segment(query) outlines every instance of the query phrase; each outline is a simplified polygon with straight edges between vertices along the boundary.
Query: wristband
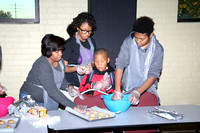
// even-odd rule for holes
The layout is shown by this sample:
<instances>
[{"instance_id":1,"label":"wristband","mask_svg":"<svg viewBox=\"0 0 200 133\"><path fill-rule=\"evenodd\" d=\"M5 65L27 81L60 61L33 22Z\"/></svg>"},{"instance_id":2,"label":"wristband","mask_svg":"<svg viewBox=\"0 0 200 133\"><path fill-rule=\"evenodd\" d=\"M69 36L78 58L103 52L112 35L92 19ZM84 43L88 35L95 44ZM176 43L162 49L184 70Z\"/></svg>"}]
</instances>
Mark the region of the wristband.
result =
<instances>
[{"instance_id":1,"label":"wristband","mask_svg":"<svg viewBox=\"0 0 200 133\"><path fill-rule=\"evenodd\" d=\"M74 67L76 72L77 70L77 66L79 65L75 65Z\"/></svg>"},{"instance_id":2,"label":"wristband","mask_svg":"<svg viewBox=\"0 0 200 133\"><path fill-rule=\"evenodd\" d=\"M139 95L140 98L140 93L136 90L132 91L136 93Z\"/></svg>"},{"instance_id":3,"label":"wristband","mask_svg":"<svg viewBox=\"0 0 200 133\"><path fill-rule=\"evenodd\" d=\"M114 93L121 94L122 94L122 93L115 90Z\"/></svg>"}]
</instances>

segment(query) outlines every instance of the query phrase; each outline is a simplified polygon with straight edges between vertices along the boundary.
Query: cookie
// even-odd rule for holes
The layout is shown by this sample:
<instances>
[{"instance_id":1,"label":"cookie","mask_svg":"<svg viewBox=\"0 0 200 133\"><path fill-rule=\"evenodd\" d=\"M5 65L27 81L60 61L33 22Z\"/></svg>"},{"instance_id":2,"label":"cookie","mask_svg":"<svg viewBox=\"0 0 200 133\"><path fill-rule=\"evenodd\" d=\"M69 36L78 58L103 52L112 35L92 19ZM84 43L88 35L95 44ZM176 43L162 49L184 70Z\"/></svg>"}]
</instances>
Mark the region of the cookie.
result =
<instances>
[{"instance_id":1,"label":"cookie","mask_svg":"<svg viewBox=\"0 0 200 133\"><path fill-rule=\"evenodd\" d=\"M82 70L85 70L87 68L84 66L82 66Z\"/></svg>"},{"instance_id":2,"label":"cookie","mask_svg":"<svg viewBox=\"0 0 200 133\"><path fill-rule=\"evenodd\" d=\"M102 119L104 117L102 115L98 115L98 119Z\"/></svg>"},{"instance_id":3,"label":"cookie","mask_svg":"<svg viewBox=\"0 0 200 133\"><path fill-rule=\"evenodd\" d=\"M5 121L1 120L0 121L0 125L6 124L5 123Z\"/></svg>"},{"instance_id":4,"label":"cookie","mask_svg":"<svg viewBox=\"0 0 200 133\"><path fill-rule=\"evenodd\" d=\"M95 118L94 117L90 117L89 120L94 120Z\"/></svg>"},{"instance_id":5,"label":"cookie","mask_svg":"<svg viewBox=\"0 0 200 133\"><path fill-rule=\"evenodd\" d=\"M9 125L10 124L14 123L14 120L8 120Z\"/></svg>"},{"instance_id":6,"label":"cookie","mask_svg":"<svg viewBox=\"0 0 200 133\"><path fill-rule=\"evenodd\" d=\"M87 110L91 111L94 109L90 108Z\"/></svg>"},{"instance_id":7,"label":"cookie","mask_svg":"<svg viewBox=\"0 0 200 133\"><path fill-rule=\"evenodd\" d=\"M109 114L105 114L105 118L109 118L111 116Z\"/></svg>"},{"instance_id":8,"label":"cookie","mask_svg":"<svg viewBox=\"0 0 200 133\"><path fill-rule=\"evenodd\" d=\"M103 116L103 112L99 112L98 116L99 114L99 116Z\"/></svg>"},{"instance_id":9,"label":"cookie","mask_svg":"<svg viewBox=\"0 0 200 133\"><path fill-rule=\"evenodd\" d=\"M6 126L3 127L5 128L11 128L11 126L10 125L6 125Z\"/></svg>"},{"instance_id":10,"label":"cookie","mask_svg":"<svg viewBox=\"0 0 200 133\"><path fill-rule=\"evenodd\" d=\"M98 112L99 111L94 111L93 114L97 114Z\"/></svg>"},{"instance_id":11,"label":"cookie","mask_svg":"<svg viewBox=\"0 0 200 133\"><path fill-rule=\"evenodd\" d=\"M95 114L91 114L90 117L95 117Z\"/></svg>"}]
</instances>

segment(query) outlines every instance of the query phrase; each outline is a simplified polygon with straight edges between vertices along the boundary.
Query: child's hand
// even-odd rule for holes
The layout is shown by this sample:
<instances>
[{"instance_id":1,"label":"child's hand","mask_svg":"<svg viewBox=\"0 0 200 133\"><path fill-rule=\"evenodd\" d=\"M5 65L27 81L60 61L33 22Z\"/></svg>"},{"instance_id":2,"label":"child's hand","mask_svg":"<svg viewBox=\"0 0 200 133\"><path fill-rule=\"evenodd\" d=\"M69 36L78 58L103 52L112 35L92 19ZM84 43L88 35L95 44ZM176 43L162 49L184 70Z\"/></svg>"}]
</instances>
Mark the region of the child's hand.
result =
<instances>
[{"instance_id":1,"label":"child's hand","mask_svg":"<svg viewBox=\"0 0 200 133\"><path fill-rule=\"evenodd\" d=\"M100 81L98 81L93 84L93 88L98 89L96 90L101 90L109 86L109 84L110 86L109 77L108 73L105 73L102 80Z\"/></svg>"},{"instance_id":2,"label":"child's hand","mask_svg":"<svg viewBox=\"0 0 200 133\"><path fill-rule=\"evenodd\" d=\"M102 81L101 79L101 81L103 84L103 88L105 88L109 86L110 84L109 80L110 82L109 78L110 80L110 77L107 72L104 74Z\"/></svg>"},{"instance_id":3,"label":"child's hand","mask_svg":"<svg viewBox=\"0 0 200 133\"><path fill-rule=\"evenodd\" d=\"M112 100L115 100L113 101L118 100L122 99L122 93L117 91L114 91L112 98Z\"/></svg>"},{"instance_id":4,"label":"child's hand","mask_svg":"<svg viewBox=\"0 0 200 133\"><path fill-rule=\"evenodd\" d=\"M131 92L131 94L128 99L131 104L136 105L139 103L140 93L138 91L134 90L135 91Z\"/></svg>"},{"instance_id":5,"label":"child's hand","mask_svg":"<svg viewBox=\"0 0 200 133\"><path fill-rule=\"evenodd\" d=\"M100 81L98 81L94 83L93 86L94 89L100 90L104 88L104 84Z\"/></svg>"}]
</instances>

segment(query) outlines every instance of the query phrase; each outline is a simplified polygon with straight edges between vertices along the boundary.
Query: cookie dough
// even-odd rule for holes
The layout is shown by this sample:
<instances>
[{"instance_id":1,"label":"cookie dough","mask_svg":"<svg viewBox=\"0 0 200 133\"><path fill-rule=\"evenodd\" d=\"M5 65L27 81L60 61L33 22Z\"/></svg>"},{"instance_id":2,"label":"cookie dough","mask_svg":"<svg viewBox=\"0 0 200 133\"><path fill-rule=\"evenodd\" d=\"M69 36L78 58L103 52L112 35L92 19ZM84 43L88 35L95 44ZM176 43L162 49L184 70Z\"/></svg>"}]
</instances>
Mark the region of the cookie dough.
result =
<instances>
[{"instance_id":1,"label":"cookie dough","mask_svg":"<svg viewBox=\"0 0 200 133\"><path fill-rule=\"evenodd\" d=\"M84 66L82 66L82 70L85 70L87 68Z\"/></svg>"},{"instance_id":2,"label":"cookie dough","mask_svg":"<svg viewBox=\"0 0 200 133\"><path fill-rule=\"evenodd\" d=\"M14 120L8 120L9 125L10 124L14 123Z\"/></svg>"},{"instance_id":3,"label":"cookie dough","mask_svg":"<svg viewBox=\"0 0 200 133\"><path fill-rule=\"evenodd\" d=\"M98 116L99 114L99 116L103 116L103 112L99 112Z\"/></svg>"},{"instance_id":4,"label":"cookie dough","mask_svg":"<svg viewBox=\"0 0 200 133\"><path fill-rule=\"evenodd\" d=\"M98 112L99 111L94 111L93 114L97 114Z\"/></svg>"},{"instance_id":5,"label":"cookie dough","mask_svg":"<svg viewBox=\"0 0 200 133\"><path fill-rule=\"evenodd\" d=\"M98 115L98 119L102 119L104 117L102 115Z\"/></svg>"},{"instance_id":6,"label":"cookie dough","mask_svg":"<svg viewBox=\"0 0 200 133\"><path fill-rule=\"evenodd\" d=\"M95 117L95 114L91 114L90 117Z\"/></svg>"},{"instance_id":7,"label":"cookie dough","mask_svg":"<svg viewBox=\"0 0 200 133\"><path fill-rule=\"evenodd\" d=\"M0 121L0 125L6 124L5 123L5 121L1 120Z\"/></svg>"},{"instance_id":8,"label":"cookie dough","mask_svg":"<svg viewBox=\"0 0 200 133\"><path fill-rule=\"evenodd\" d=\"M111 116L109 114L105 114L105 118L109 118Z\"/></svg>"},{"instance_id":9,"label":"cookie dough","mask_svg":"<svg viewBox=\"0 0 200 133\"><path fill-rule=\"evenodd\" d=\"M90 117L89 120L94 120L95 118L94 117Z\"/></svg>"},{"instance_id":10,"label":"cookie dough","mask_svg":"<svg viewBox=\"0 0 200 133\"><path fill-rule=\"evenodd\" d=\"M5 128L11 128L11 126L10 125L6 125L6 126L3 127Z\"/></svg>"},{"instance_id":11,"label":"cookie dough","mask_svg":"<svg viewBox=\"0 0 200 133\"><path fill-rule=\"evenodd\" d=\"M90 108L87 110L91 111L94 109Z\"/></svg>"}]
</instances>

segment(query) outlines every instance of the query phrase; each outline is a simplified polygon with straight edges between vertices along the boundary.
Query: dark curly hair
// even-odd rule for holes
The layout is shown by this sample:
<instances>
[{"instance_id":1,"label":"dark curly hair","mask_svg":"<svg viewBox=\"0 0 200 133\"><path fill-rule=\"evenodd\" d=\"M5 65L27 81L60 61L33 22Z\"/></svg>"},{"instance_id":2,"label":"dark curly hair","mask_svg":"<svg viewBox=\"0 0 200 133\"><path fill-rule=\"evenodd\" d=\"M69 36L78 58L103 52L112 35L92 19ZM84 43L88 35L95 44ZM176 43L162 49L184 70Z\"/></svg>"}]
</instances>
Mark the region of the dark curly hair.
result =
<instances>
[{"instance_id":1,"label":"dark curly hair","mask_svg":"<svg viewBox=\"0 0 200 133\"><path fill-rule=\"evenodd\" d=\"M135 21L133 25L133 30L134 32L145 33L148 35L146 36L150 36L150 35L154 30L154 24L155 24L153 20L149 17L145 16L141 17L135 20Z\"/></svg>"},{"instance_id":2,"label":"dark curly hair","mask_svg":"<svg viewBox=\"0 0 200 133\"><path fill-rule=\"evenodd\" d=\"M46 34L43 38L41 42L42 46L41 44L41 51L42 55L47 57L47 58L51 57L53 51L62 50L66 49L65 48L65 40L62 38L58 36L56 36L52 34Z\"/></svg>"},{"instance_id":3,"label":"dark curly hair","mask_svg":"<svg viewBox=\"0 0 200 133\"><path fill-rule=\"evenodd\" d=\"M91 13L85 12L81 12L83 13L80 13L77 17L73 18L73 22L72 23L68 25L67 30L68 34L71 36L73 36L76 31L77 33L77 27L80 27L83 23L87 22L91 27L93 32L95 29L96 31L96 21L94 17Z\"/></svg>"}]
</instances>

